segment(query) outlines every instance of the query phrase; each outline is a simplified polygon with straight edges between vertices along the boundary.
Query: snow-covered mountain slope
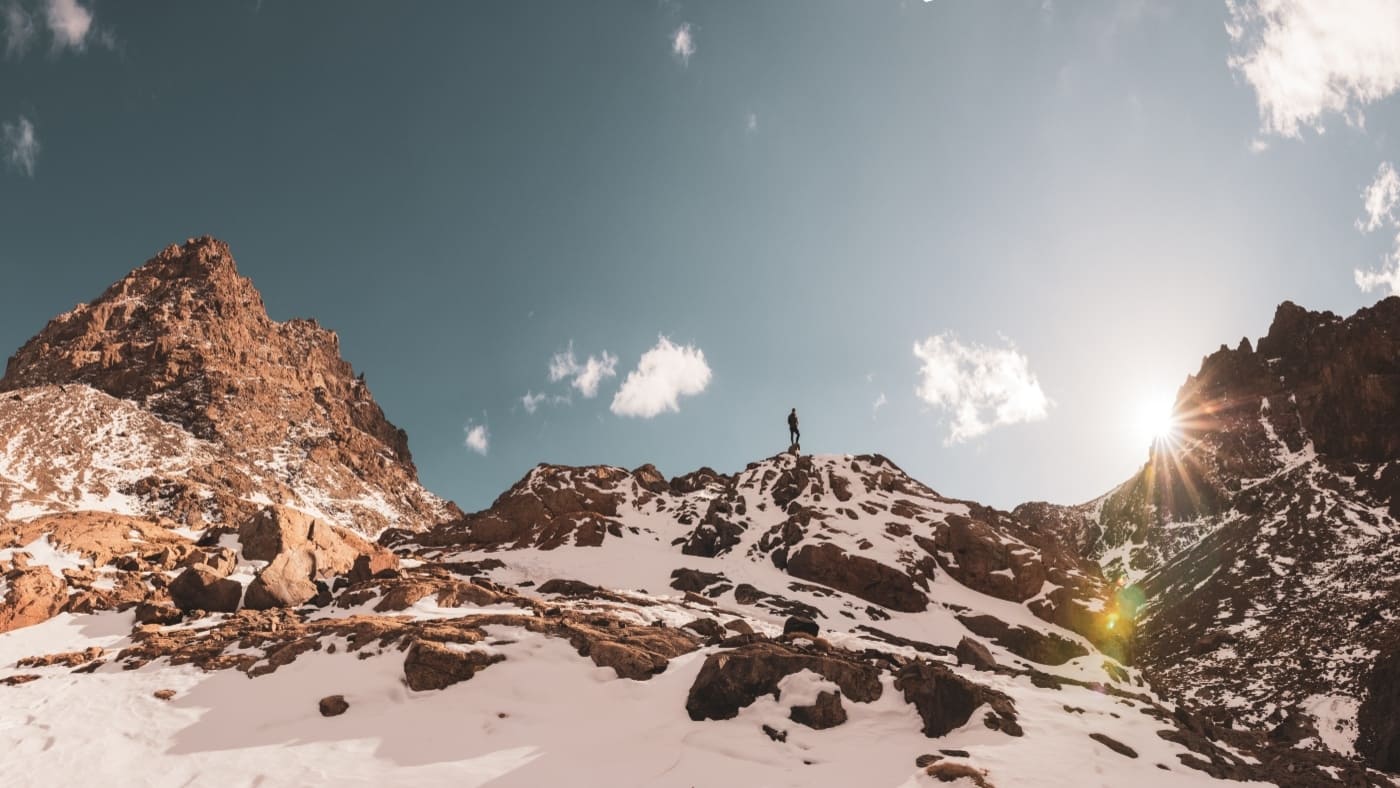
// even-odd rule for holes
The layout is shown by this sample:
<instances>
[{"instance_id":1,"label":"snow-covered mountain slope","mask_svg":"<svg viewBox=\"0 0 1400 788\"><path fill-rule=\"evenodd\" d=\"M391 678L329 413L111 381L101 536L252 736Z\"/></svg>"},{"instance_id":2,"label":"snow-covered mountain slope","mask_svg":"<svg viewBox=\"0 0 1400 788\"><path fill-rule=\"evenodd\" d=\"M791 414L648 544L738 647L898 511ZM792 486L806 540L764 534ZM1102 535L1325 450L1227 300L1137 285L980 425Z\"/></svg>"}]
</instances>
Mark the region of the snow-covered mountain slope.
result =
<instances>
[{"instance_id":1,"label":"snow-covered mountain slope","mask_svg":"<svg viewBox=\"0 0 1400 788\"><path fill-rule=\"evenodd\" d=\"M371 535L391 526L418 529L461 515L458 509L419 486L404 433L387 421L363 381L339 355L338 338L309 320L273 321L267 316L256 288L238 272L226 245L206 236L166 249L113 285L97 299L57 317L9 359L0 388L0 515L19 519L36 513L91 508L165 516L191 526L244 519L264 503L288 504Z\"/></svg>"},{"instance_id":2,"label":"snow-covered mountain slope","mask_svg":"<svg viewBox=\"0 0 1400 788\"><path fill-rule=\"evenodd\" d=\"M310 321L272 322L222 244L206 237L163 252L93 301L57 318L11 359L0 388L0 773L10 785L235 785L858 785L1396 785L1395 777L1366 766L1392 764L1400 668L1393 614L1397 436L1363 426L1394 423L1395 300L1348 322L1286 308L1260 349L1221 350L1182 391L1193 420L1138 476L1086 507L1024 506L1010 513L940 495L879 455L775 455L728 475L705 469L669 480L654 468L538 466L487 509L467 516L419 487L406 443L339 355L336 337Z\"/></svg>"},{"instance_id":3,"label":"snow-covered mountain slope","mask_svg":"<svg viewBox=\"0 0 1400 788\"><path fill-rule=\"evenodd\" d=\"M1094 502L1075 507L1024 505L1015 514L1100 562L1110 577L1123 577L1143 600L1135 644L1138 661L1170 697L1192 700L1216 716L1277 729L1279 737L1364 758L1387 769L1400 769L1400 615L1400 382L1400 298L1391 297L1346 319L1284 304L1256 351L1248 341L1212 354L1182 388L1177 401L1178 434L1154 445L1148 464L1134 478Z\"/></svg>"},{"instance_id":4,"label":"snow-covered mountain slope","mask_svg":"<svg viewBox=\"0 0 1400 788\"><path fill-rule=\"evenodd\" d=\"M1300 750L1253 732L1212 724L1190 707L1163 701L1137 670L1100 651L1088 637L1055 623L1054 587L1101 588L1093 568L1039 547L1007 514L939 496L879 457L778 455L730 476L704 471L668 481L653 469L539 467L487 510L426 532L389 531L398 560L340 530L283 509L238 529L175 530L119 517L60 515L15 527L0 561L15 563L10 582L34 589L36 577L62 574L58 603L68 611L0 636L0 696L27 721L0 734L9 738L0 766L32 782L95 751L108 752L120 784L372 784L535 785L565 778L578 785L1050 785L1207 785L1225 780L1303 786L1343 779L1362 785L1391 785L1387 777L1329 753ZM300 554L308 554L322 584L286 605L252 601L292 590ZM1079 601L1070 621L1109 620L1113 600ZM824 558L800 558L812 546Z\"/></svg>"}]
</instances>

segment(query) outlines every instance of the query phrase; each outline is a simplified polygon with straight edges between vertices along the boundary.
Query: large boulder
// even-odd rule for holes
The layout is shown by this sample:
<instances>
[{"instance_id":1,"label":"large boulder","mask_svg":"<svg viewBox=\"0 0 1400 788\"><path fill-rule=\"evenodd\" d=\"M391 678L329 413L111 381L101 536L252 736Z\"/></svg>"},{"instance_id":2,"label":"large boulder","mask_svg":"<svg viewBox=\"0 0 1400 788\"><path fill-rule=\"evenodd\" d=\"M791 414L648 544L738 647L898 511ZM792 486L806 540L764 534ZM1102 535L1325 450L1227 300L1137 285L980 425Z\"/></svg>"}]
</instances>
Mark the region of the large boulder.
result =
<instances>
[{"instance_id":1,"label":"large boulder","mask_svg":"<svg viewBox=\"0 0 1400 788\"><path fill-rule=\"evenodd\" d=\"M829 543L805 544L787 560L787 571L796 577L829 586L890 609L905 612L922 612L927 608L928 600L905 573L864 556L849 554L836 545Z\"/></svg>"},{"instance_id":2,"label":"large boulder","mask_svg":"<svg viewBox=\"0 0 1400 788\"><path fill-rule=\"evenodd\" d=\"M295 509L275 505L267 507L243 524L239 533L243 555L248 560L272 561L282 554L305 549L311 556L314 568L312 574L315 579L330 580L338 576L350 574L363 555L371 558L360 568L359 573L372 575L398 566L397 558L388 550L349 531Z\"/></svg>"},{"instance_id":3,"label":"large boulder","mask_svg":"<svg viewBox=\"0 0 1400 788\"><path fill-rule=\"evenodd\" d=\"M172 601L183 611L200 610L208 612L233 612L237 610L243 593L243 587L237 581L225 578L213 569L203 564L197 564L188 568L171 582L168 591Z\"/></svg>"},{"instance_id":4,"label":"large boulder","mask_svg":"<svg viewBox=\"0 0 1400 788\"><path fill-rule=\"evenodd\" d=\"M1009 696L996 690L968 681L945 666L915 659L902 667L897 675L895 687L903 693L906 701L914 705L923 723L923 733L930 738L940 737L966 724L977 709L985 704L991 709L983 719L987 727L1015 736L1023 735L1017 720L1014 704Z\"/></svg>"},{"instance_id":5,"label":"large boulder","mask_svg":"<svg viewBox=\"0 0 1400 788\"><path fill-rule=\"evenodd\" d=\"M244 603L245 607L256 610L264 610L276 607L297 607L310 601L317 595L318 589L313 579L315 564L312 553L306 549L298 549L280 554L267 565L248 586Z\"/></svg>"},{"instance_id":6,"label":"large boulder","mask_svg":"<svg viewBox=\"0 0 1400 788\"><path fill-rule=\"evenodd\" d=\"M806 647L770 641L760 641L709 656L699 672L688 694L686 708L691 720L730 719L760 696L766 694L779 695L778 684L785 677L803 670L809 670L837 684L845 697L857 702L872 702L880 697L882 690L879 668L835 651L822 653Z\"/></svg>"},{"instance_id":7,"label":"large boulder","mask_svg":"<svg viewBox=\"0 0 1400 788\"><path fill-rule=\"evenodd\" d=\"M418 640L413 643L405 657L404 668L405 678L409 687L415 691L438 690L469 679L482 669L505 659L503 655L432 641Z\"/></svg>"},{"instance_id":8,"label":"large boulder","mask_svg":"<svg viewBox=\"0 0 1400 788\"><path fill-rule=\"evenodd\" d=\"M9 588L0 604L0 633L43 622L60 612L67 599L67 588L63 580L53 574L46 566L37 566L9 571L4 578Z\"/></svg>"}]
</instances>

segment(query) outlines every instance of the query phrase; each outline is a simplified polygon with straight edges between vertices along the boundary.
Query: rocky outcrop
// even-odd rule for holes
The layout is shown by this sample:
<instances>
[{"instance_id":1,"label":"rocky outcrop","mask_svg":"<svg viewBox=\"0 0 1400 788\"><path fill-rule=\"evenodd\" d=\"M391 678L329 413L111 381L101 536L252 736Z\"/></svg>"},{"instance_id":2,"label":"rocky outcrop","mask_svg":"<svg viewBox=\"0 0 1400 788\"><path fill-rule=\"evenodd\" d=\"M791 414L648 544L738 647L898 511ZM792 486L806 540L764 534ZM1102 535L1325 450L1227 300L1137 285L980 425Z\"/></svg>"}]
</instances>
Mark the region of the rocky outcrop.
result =
<instances>
[{"instance_id":1,"label":"rocky outcrop","mask_svg":"<svg viewBox=\"0 0 1400 788\"><path fill-rule=\"evenodd\" d=\"M63 580L52 573L47 567L38 566L11 570L3 575L7 588L4 598L0 603L0 633L40 623L51 618L60 612L67 600L67 588Z\"/></svg>"},{"instance_id":2,"label":"rocky outcrop","mask_svg":"<svg viewBox=\"0 0 1400 788\"><path fill-rule=\"evenodd\" d=\"M404 670L406 682L413 691L439 690L460 682L469 680L482 670L505 659L504 655L490 653L477 649L467 648L452 644L417 639L409 648L404 660Z\"/></svg>"},{"instance_id":3,"label":"rocky outcrop","mask_svg":"<svg viewBox=\"0 0 1400 788\"><path fill-rule=\"evenodd\" d=\"M891 609L906 612L921 612L927 608L928 598L917 589L907 574L863 556L849 554L834 544L805 544L787 560L787 571L797 577L830 586Z\"/></svg>"},{"instance_id":4,"label":"rocky outcrop","mask_svg":"<svg viewBox=\"0 0 1400 788\"><path fill-rule=\"evenodd\" d=\"M840 692L823 691L819 692L813 704L802 706L793 706L790 710L790 720L814 729L820 730L838 726L847 721L847 714L841 702Z\"/></svg>"},{"instance_id":5,"label":"rocky outcrop","mask_svg":"<svg viewBox=\"0 0 1400 788\"><path fill-rule=\"evenodd\" d=\"M183 611L201 610L207 612L233 612L237 610L244 590L241 584L224 576L205 564L197 564L184 570L170 585L168 590L173 603Z\"/></svg>"},{"instance_id":6,"label":"rocky outcrop","mask_svg":"<svg viewBox=\"0 0 1400 788\"><path fill-rule=\"evenodd\" d=\"M1048 665L1060 665L1072 659L1089 655L1089 650L1080 644L1057 635L1022 626L1011 626L991 615L959 615L958 620L971 631L980 636L988 638L1015 654L1033 662Z\"/></svg>"},{"instance_id":7,"label":"rocky outcrop","mask_svg":"<svg viewBox=\"0 0 1400 788\"><path fill-rule=\"evenodd\" d=\"M923 733L930 738L940 737L968 723L975 711L985 704L989 709L983 720L986 727L1014 736L1022 736L1014 705L1010 697L996 690L968 681L944 666L915 659L899 670L895 683L896 689L902 692L906 701L914 705L923 723Z\"/></svg>"},{"instance_id":8,"label":"rocky outcrop","mask_svg":"<svg viewBox=\"0 0 1400 788\"><path fill-rule=\"evenodd\" d=\"M295 607L312 601L319 591L313 579L316 572L316 565L313 553L305 549L295 549L277 555L254 579L247 587L244 605L250 609L263 610L275 607Z\"/></svg>"},{"instance_id":9,"label":"rocky outcrop","mask_svg":"<svg viewBox=\"0 0 1400 788\"><path fill-rule=\"evenodd\" d=\"M142 480L129 491L146 506L193 525L240 519L250 512L242 503L259 493L279 502L290 497L330 512L345 525L374 533L389 525L419 529L460 514L419 486L404 432L387 421L362 378L340 356L337 336L311 320L271 321L252 282L240 276L226 243L203 236L166 249L116 283L89 304L81 304L54 319L8 360L0 392L19 392L21 407L29 392L65 387L58 398L82 397L83 386L137 406L184 431L194 441L174 448L191 460Z\"/></svg>"},{"instance_id":10,"label":"rocky outcrop","mask_svg":"<svg viewBox=\"0 0 1400 788\"><path fill-rule=\"evenodd\" d=\"M724 651L708 656L691 688L685 705L691 720L730 719L761 695L778 695L778 684L784 677L803 670L809 670L837 684L844 696L856 702L872 702L880 697L882 690L877 667L837 652L823 653L804 646L767 641L760 641L729 651Z\"/></svg>"}]
</instances>

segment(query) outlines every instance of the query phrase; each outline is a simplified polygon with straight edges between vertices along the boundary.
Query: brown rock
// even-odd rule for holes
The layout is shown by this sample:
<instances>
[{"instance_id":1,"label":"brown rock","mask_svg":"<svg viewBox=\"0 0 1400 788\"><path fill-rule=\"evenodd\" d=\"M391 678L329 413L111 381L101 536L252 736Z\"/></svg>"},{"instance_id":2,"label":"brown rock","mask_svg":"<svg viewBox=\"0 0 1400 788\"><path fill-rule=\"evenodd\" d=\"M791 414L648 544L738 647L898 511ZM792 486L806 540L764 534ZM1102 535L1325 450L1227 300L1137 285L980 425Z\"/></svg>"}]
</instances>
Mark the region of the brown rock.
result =
<instances>
[{"instance_id":1,"label":"brown rock","mask_svg":"<svg viewBox=\"0 0 1400 788\"><path fill-rule=\"evenodd\" d=\"M666 670L671 659L697 649L700 643L695 636L683 629L655 626L637 626L618 629L608 629L579 623L565 625L564 631L581 656L588 656L599 667L611 667L620 678L643 681Z\"/></svg>"},{"instance_id":2,"label":"brown rock","mask_svg":"<svg viewBox=\"0 0 1400 788\"><path fill-rule=\"evenodd\" d=\"M927 608L928 600L915 586L909 576L898 570L863 556L849 554L830 542L818 544L805 544L788 559L787 571L794 576L832 587L893 610L908 612L921 612Z\"/></svg>"},{"instance_id":3,"label":"brown rock","mask_svg":"<svg viewBox=\"0 0 1400 788\"><path fill-rule=\"evenodd\" d=\"M971 638L963 637L956 648L956 657L959 664L971 666L978 670L995 670L997 664L989 649L983 644Z\"/></svg>"},{"instance_id":4,"label":"brown rock","mask_svg":"<svg viewBox=\"0 0 1400 788\"><path fill-rule=\"evenodd\" d=\"M793 706L790 711L790 719L811 728L820 730L842 725L847 719L847 714L841 703L840 692L820 691L815 702L809 706Z\"/></svg>"},{"instance_id":5,"label":"brown rock","mask_svg":"<svg viewBox=\"0 0 1400 788\"><path fill-rule=\"evenodd\" d=\"M0 632L5 632L43 622L60 612L67 601L67 589L63 581L43 565L30 568L16 569L6 574L8 590L0 607Z\"/></svg>"},{"instance_id":6,"label":"brown rock","mask_svg":"<svg viewBox=\"0 0 1400 788\"><path fill-rule=\"evenodd\" d=\"M343 695L333 695L322 698L319 702L319 710L321 715L325 717L330 717L342 715L348 710L349 706Z\"/></svg>"},{"instance_id":7,"label":"brown rock","mask_svg":"<svg viewBox=\"0 0 1400 788\"><path fill-rule=\"evenodd\" d=\"M457 648L440 642L415 640L405 656L404 671L408 686L415 691L438 690L472 678L477 672L505 659L503 655L487 653L481 650Z\"/></svg>"},{"instance_id":8,"label":"brown rock","mask_svg":"<svg viewBox=\"0 0 1400 788\"><path fill-rule=\"evenodd\" d=\"M960 615L957 620L977 635L991 639L1019 656L1037 663L1049 665L1059 665L1090 653L1084 646L1055 634L1042 632L1024 626L1011 626L991 615Z\"/></svg>"},{"instance_id":9,"label":"brown rock","mask_svg":"<svg viewBox=\"0 0 1400 788\"><path fill-rule=\"evenodd\" d=\"M978 708L986 703L992 711L987 718L988 724L1012 736L1021 736L1022 732L1017 722L1014 704L1009 696L996 690L968 681L944 666L921 660L913 660L900 669L895 682L896 689L902 691L907 702L913 704L923 721L923 733L930 738L940 737L967 723Z\"/></svg>"},{"instance_id":10,"label":"brown rock","mask_svg":"<svg viewBox=\"0 0 1400 788\"><path fill-rule=\"evenodd\" d=\"M739 709L750 704L760 695L777 693L777 686L784 677L806 669L836 683L846 697L858 702L870 702L879 698L882 690L877 667L837 653L818 653L797 645L765 641L743 646L734 650L713 654L707 658L689 692L686 707L691 720L730 719L737 715Z\"/></svg>"},{"instance_id":11,"label":"brown rock","mask_svg":"<svg viewBox=\"0 0 1400 788\"><path fill-rule=\"evenodd\" d=\"M171 625L178 623L182 618L182 612L171 604L142 602L135 607L135 619L138 624L146 624Z\"/></svg>"},{"instance_id":12,"label":"brown rock","mask_svg":"<svg viewBox=\"0 0 1400 788\"><path fill-rule=\"evenodd\" d=\"M245 607L255 610L263 610L275 607L296 607L311 601L317 594L317 587L312 579L315 569L315 560L310 550L303 548L281 553L262 570L248 586L244 603Z\"/></svg>"},{"instance_id":13,"label":"brown rock","mask_svg":"<svg viewBox=\"0 0 1400 788\"><path fill-rule=\"evenodd\" d=\"M171 689L162 689L160 690L156 690L153 694L154 698L164 701L168 701L174 698L176 694L176 691Z\"/></svg>"},{"instance_id":14,"label":"brown rock","mask_svg":"<svg viewBox=\"0 0 1400 788\"><path fill-rule=\"evenodd\" d=\"M236 581L220 577L217 572L203 565L196 565L188 568L171 583L168 590L175 605L183 611L202 610L209 612L236 612L243 593L243 587Z\"/></svg>"}]
</instances>

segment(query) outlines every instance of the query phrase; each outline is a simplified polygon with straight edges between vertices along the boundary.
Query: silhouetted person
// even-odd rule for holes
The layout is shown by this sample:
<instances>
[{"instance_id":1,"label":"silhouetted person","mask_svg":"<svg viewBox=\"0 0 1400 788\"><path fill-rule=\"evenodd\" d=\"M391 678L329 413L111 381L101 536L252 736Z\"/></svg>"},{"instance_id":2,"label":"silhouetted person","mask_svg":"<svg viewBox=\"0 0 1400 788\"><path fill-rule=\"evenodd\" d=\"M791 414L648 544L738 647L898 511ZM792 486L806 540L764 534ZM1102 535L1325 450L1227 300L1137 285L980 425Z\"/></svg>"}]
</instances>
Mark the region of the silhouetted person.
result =
<instances>
[{"instance_id":1,"label":"silhouetted person","mask_svg":"<svg viewBox=\"0 0 1400 788\"><path fill-rule=\"evenodd\" d=\"M800 444L800 431L798 427L798 417L794 407L788 417L788 423L790 435L790 444L795 445Z\"/></svg>"}]
</instances>

